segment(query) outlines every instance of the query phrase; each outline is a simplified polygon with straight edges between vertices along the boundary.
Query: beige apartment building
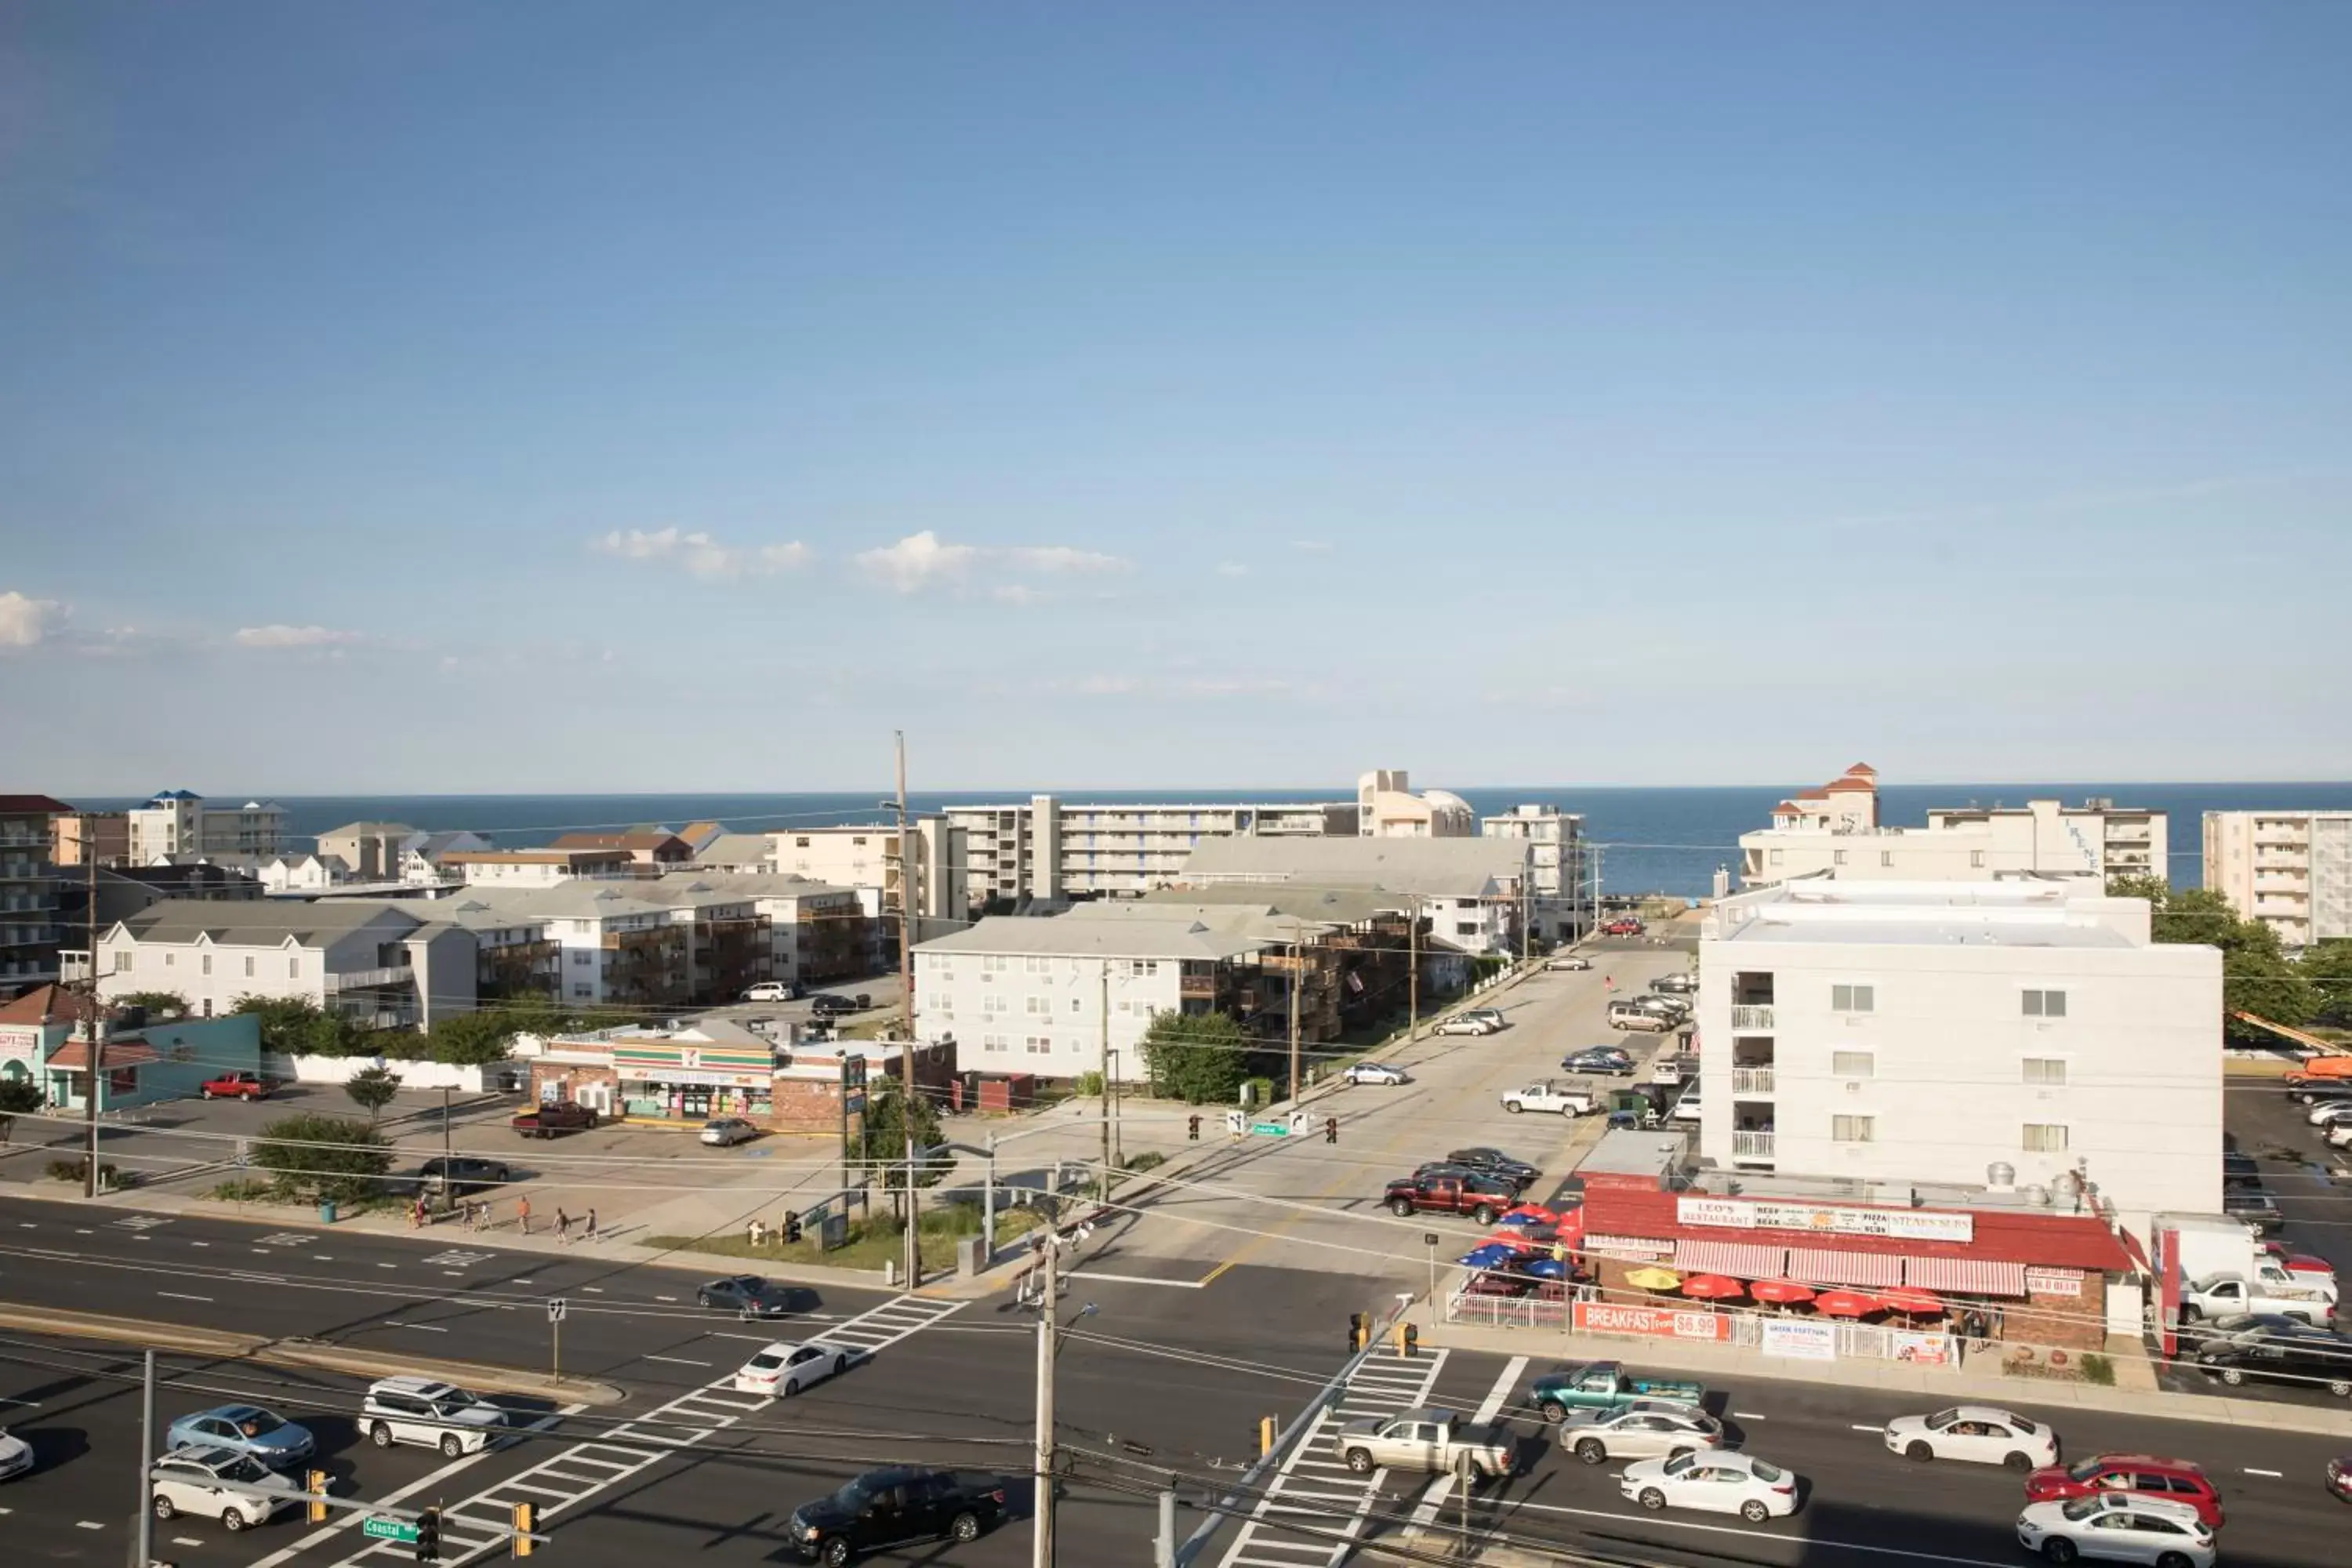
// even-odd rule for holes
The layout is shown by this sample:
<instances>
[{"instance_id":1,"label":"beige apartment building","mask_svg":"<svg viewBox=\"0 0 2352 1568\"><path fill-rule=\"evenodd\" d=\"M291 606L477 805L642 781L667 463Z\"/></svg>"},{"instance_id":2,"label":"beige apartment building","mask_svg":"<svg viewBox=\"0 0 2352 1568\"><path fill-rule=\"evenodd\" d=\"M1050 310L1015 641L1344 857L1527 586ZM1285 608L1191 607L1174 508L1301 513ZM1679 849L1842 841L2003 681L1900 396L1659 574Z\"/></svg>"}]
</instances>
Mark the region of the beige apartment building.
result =
<instances>
[{"instance_id":1,"label":"beige apartment building","mask_svg":"<svg viewBox=\"0 0 2352 1568\"><path fill-rule=\"evenodd\" d=\"M2241 916L2261 921L2275 932L2283 945L2295 949L2324 941L2352 939L2352 811L2341 810L2211 811L2203 816L2203 885L2225 897Z\"/></svg>"}]
</instances>

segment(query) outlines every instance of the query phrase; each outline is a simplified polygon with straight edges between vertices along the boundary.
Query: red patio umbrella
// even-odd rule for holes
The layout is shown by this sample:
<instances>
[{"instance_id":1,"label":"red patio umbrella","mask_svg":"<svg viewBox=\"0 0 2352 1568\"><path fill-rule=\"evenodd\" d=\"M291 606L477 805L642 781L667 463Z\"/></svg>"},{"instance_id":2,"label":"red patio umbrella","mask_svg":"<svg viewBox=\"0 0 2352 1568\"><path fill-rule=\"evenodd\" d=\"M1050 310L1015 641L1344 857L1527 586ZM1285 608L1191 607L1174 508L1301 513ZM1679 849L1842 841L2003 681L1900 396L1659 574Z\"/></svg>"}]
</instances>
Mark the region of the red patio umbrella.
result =
<instances>
[{"instance_id":1,"label":"red patio umbrella","mask_svg":"<svg viewBox=\"0 0 2352 1568\"><path fill-rule=\"evenodd\" d=\"M1766 1279L1754 1282L1750 1287L1750 1295L1758 1301L1785 1304L1807 1302L1815 1300L1816 1292L1810 1287L1787 1279Z\"/></svg>"},{"instance_id":2,"label":"red patio umbrella","mask_svg":"<svg viewBox=\"0 0 2352 1568\"><path fill-rule=\"evenodd\" d=\"M1711 1274L1695 1274L1684 1278L1680 1287L1681 1293L1688 1297L1702 1299L1725 1299L1746 1295L1748 1287L1745 1282L1725 1276Z\"/></svg>"},{"instance_id":3,"label":"red patio umbrella","mask_svg":"<svg viewBox=\"0 0 2352 1568\"><path fill-rule=\"evenodd\" d=\"M1926 1289L1909 1287L1897 1287L1877 1292L1878 1300L1885 1307L1907 1316L1939 1316L1948 1310L1940 1299Z\"/></svg>"},{"instance_id":4,"label":"red patio umbrella","mask_svg":"<svg viewBox=\"0 0 2352 1568\"><path fill-rule=\"evenodd\" d=\"M1884 1309L1883 1304L1874 1297L1852 1290L1835 1289L1818 1294L1811 1304L1815 1311L1831 1316L1858 1318Z\"/></svg>"},{"instance_id":5,"label":"red patio umbrella","mask_svg":"<svg viewBox=\"0 0 2352 1568\"><path fill-rule=\"evenodd\" d=\"M1584 1211L1579 1207L1566 1212L1559 1216L1555 1226L1559 1241L1571 1250L1580 1250L1583 1245L1585 1231Z\"/></svg>"}]
</instances>

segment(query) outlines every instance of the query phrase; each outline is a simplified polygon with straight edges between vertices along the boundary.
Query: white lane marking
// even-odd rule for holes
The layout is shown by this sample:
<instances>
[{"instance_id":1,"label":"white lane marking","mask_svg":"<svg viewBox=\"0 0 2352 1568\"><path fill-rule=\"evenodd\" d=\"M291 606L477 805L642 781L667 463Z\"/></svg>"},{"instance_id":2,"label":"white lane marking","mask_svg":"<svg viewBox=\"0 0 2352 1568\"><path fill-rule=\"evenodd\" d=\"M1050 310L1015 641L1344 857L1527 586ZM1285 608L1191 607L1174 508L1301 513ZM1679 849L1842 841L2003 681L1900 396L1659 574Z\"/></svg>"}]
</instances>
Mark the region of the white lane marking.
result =
<instances>
[{"instance_id":1,"label":"white lane marking","mask_svg":"<svg viewBox=\"0 0 2352 1568\"><path fill-rule=\"evenodd\" d=\"M155 1293L160 1297L200 1302L210 1303L214 1298L205 1296L160 1290Z\"/></svg>"},{"instance_id":2,"label":"white lane marking","mask_svg":"<svg viewBox=\"0 0 2352 1568\"><path fill-rule=\"evenodd\" d=\"M195 1247L207 1247L211 1245L209 1242L202 1240L193 1240L190 1245Z\"/></svg>"},{"instance_id":3,"label":"white lane marking","mask_svg":"<svg viewBox=\"0 0 2352 1568\"><path fill-rule=\"evenodd\" d=\"M97 1531L104 1528L103 1522L99 1521L80 1521L76 1522L78 1528L89 1531Z\"/></svg>"},{"instance_id":4,"label":"white lane marking","mask_svg":"<svg viewBox=\"0 0 2352 1568\"><path fill-rule=\"evenodd\" d=\"M1753 1526L1729 1526L1697 1523L1650 1513L1631 1514L1528 1501L1514 1503L1505 1501L1506 1509L1600 1519L1618 1523L1643 1523L1663 1528L1742 1536L1757 1540L1780 1540L1811 1550L1823 1548L1958 1565L1962 1568L2016 1568L2013 1563L1952 1556L1847 1542L1822 1537L1759 1537Z\"/></svg>"},{"instance_id":5,"label":"white lane marking","mask_svg":"<svg viewBox=\"0 0 2352 1568\"><path fill-rule=\"evenodd\" d=\"M646 1361L708 1368L713 1363L708 1362L680 1358L648 1354L641 1358Z\"/></svg>"},{"instance_id":6,"label":"white lane marking","mask_svg":"<svg viewBox=\"0 0 2352 1568\"><path fill-rule=\"evenodd\" d=\"M188 1547L201 1547L205 1543L199 1538L177 1537L172 1539L171 1543L176 1546Z\"/></svg>"},{"instance_id":7,"label":"white lane marking","mask_svg":"<svg viewBox=\"0 0 2352 1568\"><path fill-rule=\"evenodd\" d=\"M26 1400L0 1396L0 1405L7 1405L28 1408L37 1407L42 1403L37 1400Z\"/></svg>"},{"instance_id":8,"label":"white lane marking","mask_svg":"<svg viewBox=\"0 0 2352 1568\"><path fill-rule=\"evenodd\" d=\"M2243 1473L2252 1476L2257 1476L2271 1479L2283 1479L2283 1472L2273 1470L2250 1468L2245 1468Z\"/></svg>"},{"instance_id":9,"label":"white lane marking","mask_svg":"<svg viewBox=\"0 0 2352 1568\"><path fill-rule=\"evenodd\" d=\"M1853 1424L1849 1426L1852 1430L1883 1435L1885 1429L1883 1426Z\"/></svg>"},{"instance_id":10,"label":"white lane marking","mask_svg":"<svg viewBox=\"0 0 2352 1568\"><path fill-rule=\"evenodd\" d=\"M377 1500L382 1505L394 1505L410 1497L439 1486L446 1479L478 1463L501 1448L493 1445L460 1458ZM363 1516L354 1513L345 1513L304 1538L253 1563L248 1568L274 1568L357 1522ZM578 1414L588 1407L583 1403L565 1406L520 1429L523 1436L547 1430L563 1418Z\"/></svg>"},{"instance_id":11,"label":"white lane marking","mask_svg":"<svg viewBox=\"0 0 2352 1568\"><path fill-rule=\"evenodd\" d=\"M397 1264L390 1262L378 1262L377 1267L381 1268L389 1269L396 1268Z\"/></svg>"},{"instance_id":12,"label":"white lane marking","mask_svg":"<svg viewBox=\"0 0 2352 1568\"><path fill-rule=\"evenodd\" d=\"M34 1229L38 1227L35 1222L18 1222L20 1229Z\"/></svg>"},{"instance_id":13,"label":"white lane marking","mask_svg":"<svg viewBox=\"0 0 2352 1568\"><path fill-rule=\"evenodd\" d=\"M1528 1363L1528 1356L1514 1356L1507 1364L1473 1417L1475 1422L1482 1425L1496 1420ZM1458 1479L1455 1473L1446 1473L1432 1480L1412 1517L1412 1528L1425 1528L1433 1523Z\"/></svg>"},{"instance_id":14,"label":"white lane marking","mask_svg":"<svg viewBox=\"0 0 2352 1568\"><path fill-rule=\"evenodd\" d=\"M583 1287L582 1289L587 1293L604 1293L603 1289L596 1287Z\"/></svg>"},{"instance_id":15,"label":"white lane marking","mask_svg":"<svg viewBox=\"0 0 2352 1568\"><path fill-rule=\"evenodd\" d=\"M335 1260L331 1255L314 1254L309 1255L311 1261L331 1262Z\"/></svg>"},{"instance_id":16,"label":"white lane marking","mask_svg":"<svg viewBox=\"0 0 2352 1568\"><path fill-rule=\"evenodd\" d=\"M1733 1411L1728 1413L1733 1418L1746 1420L1759 1420L1766 1419L1766 1415L1757 1413Z\"/></svg>"},{"instance_id":17,"label":"white lane marking","mask_svg":"<svg viewBox=\"0 0 2352 1568\"><path fill-rule=\"evenodd\" d=\"M404 1328L424 1331L445 1332L448 1331L446 1328L418 1323L408 1323L389 1320L384 1326L391 1328Z\"/></svg>"},{"instance_id":18,"label":"white lane marking","mask_svg":"<svg viewBox=\"0 0 2352 1568\"><path fill-rule=\"evenodd\" d=\"M659 1302L675 1303L679 1300L676 1296L657 1295L655 1299Z\"/></svg>"},{"instance_id":19,"label":"white lane marking","mask_svg":"<svg viewBox=\"0 0 2352 1568\"><path fill-rule=\"evenodd\" d=\"M511 1283L519 1285L529 1285L533 1283L533 1279L530 1277L515 1277Z\"/></svg>"},{"instance_id":20,"label":"white lane marking","mask_svg":"<svg viewBox=\"0 0 2352 1568\"><path fill-rule=\"evenodd\" d=\"M89 1236L95 1234L91 1229L76 1227L75 1234L80 1236ZM103 1528L100 1525L91 1524L84 1526L88 1528Z\"/></svg>"},{"instance_id":21,"label":"white lane marking","mask_svg":"<svg viewBox=\"0 0 2352 1568\"><path fill-rule=\"evenodd\" d=\"M1172 1279L1084 1270L1072 1270L1068 1278L1096 1281L1146 1285L1191 1289L1206 1289L1206 1282L1200 1280Z\"/></svg>"}]
</instances>

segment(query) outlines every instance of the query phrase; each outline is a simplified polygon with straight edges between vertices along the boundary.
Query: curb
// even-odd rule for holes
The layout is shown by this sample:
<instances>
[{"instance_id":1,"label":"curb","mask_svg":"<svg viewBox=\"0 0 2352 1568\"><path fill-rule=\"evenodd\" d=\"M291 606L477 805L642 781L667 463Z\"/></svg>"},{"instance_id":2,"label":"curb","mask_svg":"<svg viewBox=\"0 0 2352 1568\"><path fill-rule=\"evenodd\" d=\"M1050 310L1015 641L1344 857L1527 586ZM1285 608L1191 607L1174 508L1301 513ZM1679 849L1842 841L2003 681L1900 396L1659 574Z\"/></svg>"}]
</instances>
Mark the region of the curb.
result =
<instances>
[{"instance_id":1,"label":"curb","mask_svg":"<svg viewBox=\"0 0 2352 1568\"><path fill-rule=\"evenodd\" d=\"M499 1393L544 1395L593 1405L618 1405L628 1397L622 1389L594 1380L554 1377L495 1364L441 1358L374 1353L310 1339L273 1340L266 1337L100 1314L0 1303L0 1328L128 1344L229 1360L246 1360L363 1376L425 1373L458 1384Z\"/></svg>"}]
</instances>

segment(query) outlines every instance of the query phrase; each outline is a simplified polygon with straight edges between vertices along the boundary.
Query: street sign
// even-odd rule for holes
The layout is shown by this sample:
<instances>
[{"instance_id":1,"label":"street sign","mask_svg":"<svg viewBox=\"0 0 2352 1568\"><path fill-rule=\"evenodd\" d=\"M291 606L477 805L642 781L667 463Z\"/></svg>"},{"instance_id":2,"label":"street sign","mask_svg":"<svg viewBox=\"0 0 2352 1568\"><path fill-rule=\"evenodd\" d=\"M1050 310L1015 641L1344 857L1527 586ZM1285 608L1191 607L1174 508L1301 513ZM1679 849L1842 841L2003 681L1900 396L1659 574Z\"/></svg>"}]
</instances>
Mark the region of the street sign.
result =
<instances>
[{"instance_id":1,"label":"street sign","mask_svg":"<svg viewBox=\"0 0 2352 1568\"><path fill-rule=\"evenodd\" d=\"M862 1113L866 1110L867 1099L864 1094L852 1094L845 1100L845 1113L854 1115Z\"/></svg>"},{"instance_id":2,"label":"street sign","mask_svg":"<svg viewBox=\"0 0 2352 1568\"><path fill-rule=\"evenodd\" d=\"M546 1301L548 1321L551 1323L561 1322L566 1316L568 1306L566 1299L553 1298Z\"/></svg>"},{"instance_id":3,"label":"street sign","mask_svg":"<svg viewBox=\"0 0 2352 1568\"><path fill-rule=\"evenodd\" d=\"M1287 1122L1252 1122L1249 1127L1251 1134L1280 1138L1290 1136L1294 1130Z\"/></svg>"},{"instance_id":4,"label":"street sign","mask_svg":"<svg viewBox=\"0 0 2352 1568\"><path fill-rule=\"evenodd\" d=\"M1234 1135L1240 1135L1245 1131L1247 1125L1247 1119L1241 1110L1228 1110L1223 1113L1224 1124L1227 1131Z\"/></svg>"},{"instance_id":5,"label":"street sign","mask_svg":"<svg viewBox=\"0 0 2352 1568\"><path fill-rule=\"evenodd\" d=\"M371 1516L362 1522L362 1534L364 1538L413 1544L418 1540L418 1530L415 1523L377 1516Z\"/></svg>"},{"instance_id":6,"label":"street sign","mask_svg":"<svg viewBox=\"0 0 2352 1568\"><path fill-rule=\"evenodd\" d=\"M242 1137L237 1140L234 1159L236 1166L241 1169L249 1167L252 1145L251 1139Z\"/></svg>"}]
</instances>

